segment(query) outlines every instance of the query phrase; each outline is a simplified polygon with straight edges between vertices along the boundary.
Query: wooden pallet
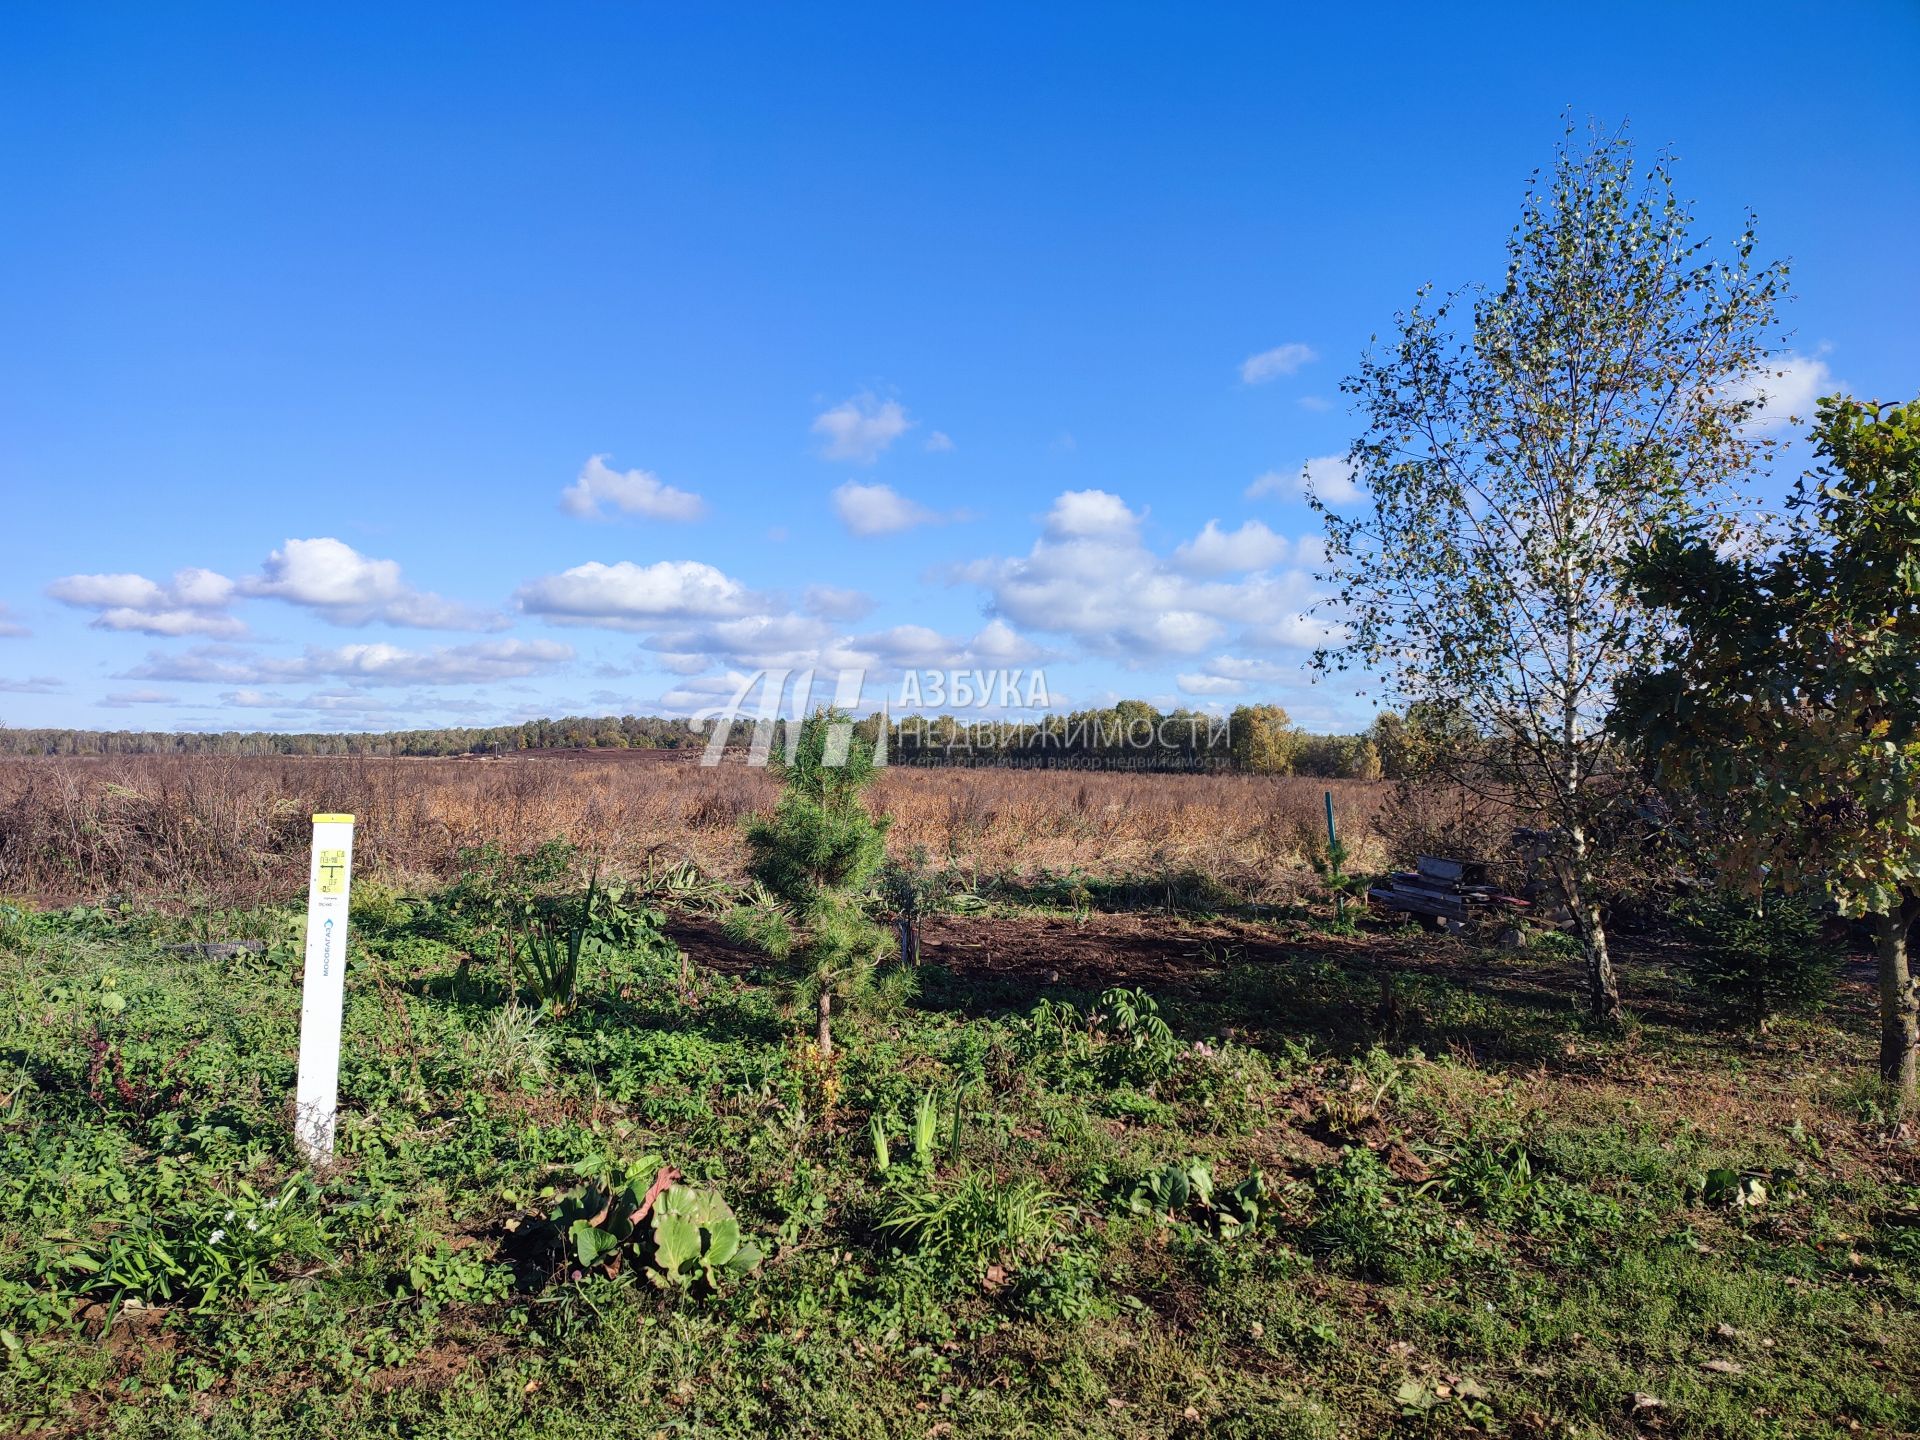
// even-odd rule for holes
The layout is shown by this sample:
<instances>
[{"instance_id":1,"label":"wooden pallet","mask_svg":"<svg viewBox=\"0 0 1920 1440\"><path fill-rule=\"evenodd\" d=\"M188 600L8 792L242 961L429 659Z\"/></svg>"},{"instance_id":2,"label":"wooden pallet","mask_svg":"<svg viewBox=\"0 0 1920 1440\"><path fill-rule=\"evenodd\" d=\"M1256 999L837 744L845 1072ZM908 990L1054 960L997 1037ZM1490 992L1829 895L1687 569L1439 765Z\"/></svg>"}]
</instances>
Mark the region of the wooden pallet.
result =
<instances>
[{"instance_id":1,"label":"wooden pallet","mask_svg":"<svg viewBox=\"0 0 1920 1440\"><path fill-rule=\"evenodd\" d=\"M1527 901L1501 893L1488 881L1489 866L1484 862L1420 855L1415 870L1397 872L1368 891L1369 900L1384 907L1462 924L1504 912L1529 908Z\"/></svg>"}]
</instances>

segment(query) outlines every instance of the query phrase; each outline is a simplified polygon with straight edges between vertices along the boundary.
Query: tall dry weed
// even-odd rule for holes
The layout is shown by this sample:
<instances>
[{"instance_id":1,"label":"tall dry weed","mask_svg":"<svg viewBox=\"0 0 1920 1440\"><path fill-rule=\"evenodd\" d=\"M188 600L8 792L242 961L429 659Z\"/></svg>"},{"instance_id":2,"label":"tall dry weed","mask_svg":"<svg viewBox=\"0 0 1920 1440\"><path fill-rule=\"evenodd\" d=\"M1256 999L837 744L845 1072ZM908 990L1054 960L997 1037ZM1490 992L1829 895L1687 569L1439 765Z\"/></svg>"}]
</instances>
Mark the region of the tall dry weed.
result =
<instances>
[{"instance_id":1,"label":"tall dry weed","mask_svg":"<svg viewBox=\"0 0 1920 1440\"><path fill-rule=\"evenodd\" d=\"M305 883L310 815L324 810L355 813L357 862L362 870L429 879L449 875L460 849L489 842L514 850L563 836L632 871L687 860L729 879L741 871L740 821L774 801L775 785L765 771L733 764L708 769L659 752L471 758L73 757L0 760L0 893L53 902L116 894L229 902L297 894ZM1195 873L1230 893L1254 899L1288 898L1306 883L1313 836L1324 833L1324 792L1333 791L1337 824L1360 869L1384 865L1392 857L1378 822L1387 785L1306 778L1028 770L901 768L885 773L874 800L894 817L888 843L900 855L922 846L937 864L982 877L1078 871L1101 876Z\"/></svg>"}]
</instances>

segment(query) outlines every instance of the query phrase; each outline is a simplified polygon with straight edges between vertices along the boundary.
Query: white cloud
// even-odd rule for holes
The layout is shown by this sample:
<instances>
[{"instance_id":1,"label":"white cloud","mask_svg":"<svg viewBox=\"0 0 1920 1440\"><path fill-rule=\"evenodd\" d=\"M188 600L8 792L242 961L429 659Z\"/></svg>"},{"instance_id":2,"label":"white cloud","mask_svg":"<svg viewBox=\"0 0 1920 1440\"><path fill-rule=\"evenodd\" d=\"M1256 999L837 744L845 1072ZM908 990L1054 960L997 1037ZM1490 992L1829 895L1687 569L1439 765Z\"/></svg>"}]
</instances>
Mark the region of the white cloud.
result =
<instances>
[{"instance_id":1,"label":"white cloud","mask_svg":"<svg viewBox=\"0 0 1920 1440\"><path fill-rule=\"evenodd\" d=\"M706 504L700 495L671 486L646 470L615 471L605 463L609 457L603 454L590 457L574 483L562 491L561 508L582 519L606 519L605 504L623 512L660 520L695 521L706 513Z\"/></svg>"},{"instance_id":2,"label":"white cloud","mask_svg":"<svg viewBox=\"0 0 1920 1440\"><path fill-rule=\"evenodd\" d=\"M1055 501L1043 521L1047 537L1063 541L1084 538L1118 538L1134 535L1142 517L1134 512L1118 497L1106 491L1090 490L1063 492Z\"/></svg>"},{"instance_id":3,"label":"white cloud","mask_svg":"<svg viewBox=\"0 0 1920 1440\"><path fill-rule=\"evenodd\" d=\"M1356 481L1352 467L1344 455L1329 455L1308 459L1300 471L1290 474L1275 470L1263 473L1245 490L1246 497L1251 499L1269 495L1315 495L1328 504L1349 504L1361 499L1366 492Z\"/></svg>"},{"instance_id":4,"label":"white cloud","mask_svg":"<svg viewBox=\"0 0 1920 1440\"><path fill-rule=\"evenodd\" d=\"M1191 694L1208 696L1237 695L1244 693L1247 687L1243 682L1226 677L1199 673L1181 673L1175 677L1181 691Z\"/></svg>"},{"instance_id":5,"label":"white cloud","mask_svg":"<svg viewBox=\"0 0 1920 1440\"><path fill-rule=\"evenodd\" d=\"M96 703L103 708L129 708L141 705L173 705L178 703L177 697L165 692L148 689L139 689L130 691L111 692Z\"/></svg>"},{"instance_id":6,"label":"white cloud","mask_svg":"<svg viewBox=\"0 0 1920 1440\"><path fill-rule=\"evenodd\" d=\"M1148 548L1139 535L1140 516L1107 491L1080 491L1061 495L1045 518L1041 535L1026 556L978 561L950 571L950 578L982 585L989 593L991 613L1026 631L1071 636L1089 651L1137 665L1159 657L1197 655L1220 643L1233 628L1258 628L1260 645L1295 643L1282 637L1314 623L1300 618L1314 601L1317 587L1307 567L1320 550L1316 541L1304 540L1288 546L1295 566L1282 570L1261 570L1236 581L1197 578L1188 567L1257 557L1276 548L1262 527L1197 539L1183 554L1165 558Z\"/></svg>"},{"instance_id":7,"label":"white cloud","mask_svg":"<svg viewBox=\"0 0 1920 1440\"><path fill-rule=\"evenodd\" d=\"M810 614L824 619L850 622L863 618L877 607L873 598L857 590L827 585L816 584L808 586L803 597L803 608Z\"/></svg>"},{"instance_id":8,"label":"white cloud","mask_svg":"<svg viewBox=\"0 0 1920 1440\"><path fill-rule=\"evenodd\" d=\"M25 624L16 619L10 606L0 602L0 638L24 638L30 636L32 632Z\"/></svg>"},{"instance_id":9,"label":"white cloud","mask_svg":"<svg viewBox=\"0 0 1920 1440\"><path fill-rule=\"evenodd\" d=\"M55 676L33 676L17 679L0 676L0 693L31 694L44 694L53 693L63 688L64 681Z\"/></svg>"},{"instance_id":10,"label":"white cloud","mask_svg":"<svg viewBox=\"0 0 1920 1440\"><path fill-rule=\"evenodd\" d=\"M871 463L914 424L898 401L881 401L869 392L863 392L818 415L812 423L812 432L821 439L820 454L827 459Z\"/></svg>"},{"instance_id":11,"label":"white cloud","mask_svg":"<svg viewBox=\"0 0 1920 1440\"><path fill-rule=\"evenodd\" d=\"M1180 674L1177 678L1180 688L1190 694L1213 696L1244 694L1256 685L1299 684L1308 678L1304 666L1255 658L1220 654L1206 661L1197 672ZM1317 638L1306 643L1318 644Z\"/></svg>"},{"instance_id":12,"label":"white cloud","mask_svg":"<svg viewBox=\"0 0 1920 1440\"><path fill-rule=\"evenodd\" d=\"M1757 431L1777 431L1807 424L1814 418L1817 399L1846 389L1820 355L1805 356L1789 352L1773 357L1764 368L1727 387L1723 399L1752 405L1746 424Z\"/></svg>"},{"instance_id":13,"label":"white cloud","mask_svg":"<svg viewBox=\"0 0 1920 1440\"><path fill-rule=\"evenodd\" d=\"M765 613L665 630L649 635L641 642L646 648L677 656L700 655L744 669L800 668L817 663L834 632L824 621L796 614Z\"/></svg>"},{"instance_id":14,"label":"white cloud","mask_svg":"<svg viewBox=\"0 0 1920 1440\"><path fill-rule=\"evenodd\" d=\"M160 636L200 635L227 639L245 633L245 625L225 611L235 591L234 582L216 572L191 566L177 571L167 585L135 573L74 574L53 581L45 590L50 597L70 607L97 611L91 624L95 628Z\"/></svg>"},{"instance_id":15,"label":"white cloud","mask_svg":"<svg viewBox=\"0 0 1920 1440\"><path fill-rule=\"evenodd\" d=\"M997 618L992 620L969 641L968 650L970 658L1006 665L1030 663L1051 658L1051 654L1021 635L1003 620Z\"/></svg>"},{"instance_id":16,"label":"white cloud","mask_svg":"<svg viewBox=\"0 0 1920 1440\"><path fill-rule=\"evenodd\" d=\"M902 496L885 484L867 485L848 481L831 492L835 512L851 534L860 537L870 537L897 533L920 525L939 522L943 518L938 513Z\"/></svg>"},{"instance_id":17,"label":"white cloud","mask_svg":"<svg viewBox=\"0 0 1920 1440\"><path fill-rule=\"evenodd\" d=\"M932 453L945 453L953 451L955 447L953 440L944 432L935 430L925 442L925 450Z\"/></svg>"},{"instance_id":18,"label":"white cloud","mask_svg":"<svg viewBox=\"0 0 1920 1440\"><path fill-rule=\"evenodd\" d=\"M1317 352L1303 342L1290 342L1248 357L1241 363L1240 372L1243 383L1251 385L1264 383L1278 377L1289 376L1318 358Z\"/></svg>"},{"instance_id":19,"label":"white cloud","mask_svg":"<svg viewBox=\"0 0 1920 1440\"><path fill-rule=\"evenodd\" d=\"M327 650L309 650L303 660L303 674L331 676L380 684L414 683L447 684L479 683L545 673L574 657L572 647L558 642L539 640L506 640L414 651L384 643L354 644Z\"/></svg>"},{"instance_id":20,"label":"white cloud","mask_svg":"<svg viewBox=\"0 0 1920 1440\"><path fill-rule=\"evenodd\" d=\"M685 676L700 674L709 668L711 663L706 655L695 653L686 653L662 652L655 657L659 667L671 673Z\"/></svg>"},{"instance_id":21,"label":"white cloud","mask_svg":"<svg viewBox=\"0 0 1920 1440\"><path fill-rule=\"evenodd\" d=\"M748 615L765 607L762 599L713 566L694 561L659 561L646 566L623 560L610 565L596 560L527 583L515 593L521 610L561 624L591 625L628 630L653 628L663 622Z\"/></svg>"},{"instance_id":22,"label":"white cloud","mask_svg":"<svg viewBox=\"0 0 1920 1440\"><path fill-rule=\"evenodd\" d=\"M1275 533L1260 520L1249 520L1233 531L1222 531L1217 521L1210 519L1197 537L1176 547L1175 561L1181 568L1197 574L1215 575L1267 569L1286 560L1291 548L1286 538Z\"/></svg>"},{"instance_id":23,"label":"white cloud","mask_svg":"<svg viewBox=\"0 0 1920 1440\"><path fill-rule=\"evenodd\" d=\"M325 678L345 679L362 684L473 684L547 673L574 657L572 647L559 642L536 640L501 640L416 651L381 642L307 648L299 657L265 657L232 646L202 646L181 654L150 654L145 662L115 678L249 686Z\"/></svg>"},{"instance_id":24,"label":"white cloud","mask_svg":"<svg viewBox=\"0 0 1920 1440\"><path fill-rule=\"evenodd\" d=\"M269 555L259 576L243 580L238 587L240 594L279 599L310 609L336 625L357 626L376 620L397 626L455 630L498 630L508 624L504 616L474 609L407 585L397 561L367 557L335 538L290 539Z\"/></svg>"},{"instance_id":25,"label":"white cloud","mask_svg":"<svg viewBox=\"0 0 1920 1440\"><path fill-rule=\"evenodd\" d=\"M1027 665L1049 658L1049 652L1019 634L1003 620L994 619L969 639L947 636L927 626L906 624L871 634L847 638L834 646L834 660L882 674L907 670L957 670Z\"/></svg>"}]
</instances>

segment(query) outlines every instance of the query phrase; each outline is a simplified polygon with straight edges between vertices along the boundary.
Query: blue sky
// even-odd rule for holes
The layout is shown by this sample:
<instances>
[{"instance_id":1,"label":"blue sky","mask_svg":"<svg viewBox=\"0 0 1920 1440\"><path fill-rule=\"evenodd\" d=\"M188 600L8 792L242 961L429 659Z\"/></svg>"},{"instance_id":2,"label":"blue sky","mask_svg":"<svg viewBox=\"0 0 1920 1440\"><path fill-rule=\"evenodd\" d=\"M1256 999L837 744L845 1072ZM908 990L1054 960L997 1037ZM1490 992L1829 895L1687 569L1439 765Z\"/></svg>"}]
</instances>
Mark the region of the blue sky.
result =
<instances>
[{"instance_id":1,"label":"blue sky","mask_svg":"<svg viewBox=\"0 0 1920 1440\"><path fill-rule=\"evenodd\" d=\"M1673 150L1704 231L1729 238L1752 206L1766 255L1793 261L1788 343L1803 382L1892 397L1920 389L1917 268L1920 5L1874 5L1339 7L163 6L55 4L0 10L0 629L0 722L112 728L394 728L568 713L689 711L759 663L865 660L871 703L907 669L1042 667L1056 703L1281 704L1313 726L1365 722L1370 702L1303 670L1314 526L1292 478L1351 438L1337 381L1417 287L1495 277L1529 170L1549 160L1567 106Z\"/></svg>"}]
</instances>

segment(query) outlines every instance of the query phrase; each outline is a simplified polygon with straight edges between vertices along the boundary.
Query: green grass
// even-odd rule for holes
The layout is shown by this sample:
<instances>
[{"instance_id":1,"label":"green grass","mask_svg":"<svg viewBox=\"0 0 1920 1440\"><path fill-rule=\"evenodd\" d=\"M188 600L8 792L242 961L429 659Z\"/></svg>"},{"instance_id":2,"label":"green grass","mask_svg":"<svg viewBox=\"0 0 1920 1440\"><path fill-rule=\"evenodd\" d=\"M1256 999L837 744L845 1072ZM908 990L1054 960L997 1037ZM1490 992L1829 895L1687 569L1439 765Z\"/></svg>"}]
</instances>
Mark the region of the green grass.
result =
<instances>
[{"instance_id":1,"label":"green grass","mask_svg":"<svg viewBox=\"0 0 1920 1440\"><path fill-rule=\"evenodd\" d=\"M1589 1032L1562 998L1568 975L1551 957L1496 962L1449 942L1390 941L1422 962L1397 974L1390 1029L1372 1029L1381 990L1364 945L1298 946L1257 964L1196 936L1194 978L1174 995L1101 997L929 969L914 1001L844 1026L838 1067L822 1074L770 984L702 970L689 997L672 956L598 956L570 1013L541 1015L436 938L430 910L387 899L361 906L349 975L339 1165L311 1176L298 1164L287 1124L298 1028L298 915L284 909L175 920L142 912L0 913L0 1431L147 1436L1315 1436L1397 1434L1769 1436L1920 1432L1909 1358L1920 1335L1920 1186L1867 1087L1860 1017L1835 1011L1756 1041L1714 1031L1665 972L1628 962L1641 1021L1625 1035ZM655 1155L724 1197L768 1259L752 1274L686 1290L651 1284L641 1250L616 1274L579 1273L544 1217L586 1180ZM1143 1186L1148 1175L1205 1161L1215 1204ZM1708 1177L1725 1169L1763 1181L1767 1203L1736 1207ZM1251 1226L1225 1220L1227 1191L1246 1182L1264 1196ZM266 949L209 959L189 944L257 937ZM870 1122L877 1114L890 1157L880 1170Z\"/></svg>"}]
</instances>

